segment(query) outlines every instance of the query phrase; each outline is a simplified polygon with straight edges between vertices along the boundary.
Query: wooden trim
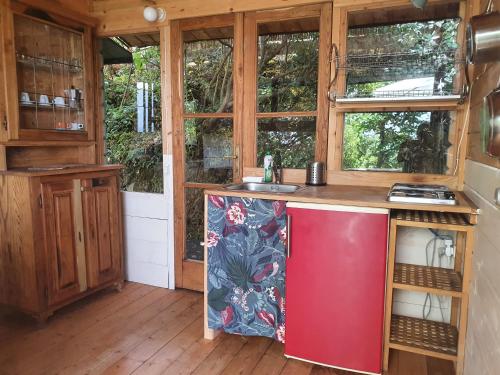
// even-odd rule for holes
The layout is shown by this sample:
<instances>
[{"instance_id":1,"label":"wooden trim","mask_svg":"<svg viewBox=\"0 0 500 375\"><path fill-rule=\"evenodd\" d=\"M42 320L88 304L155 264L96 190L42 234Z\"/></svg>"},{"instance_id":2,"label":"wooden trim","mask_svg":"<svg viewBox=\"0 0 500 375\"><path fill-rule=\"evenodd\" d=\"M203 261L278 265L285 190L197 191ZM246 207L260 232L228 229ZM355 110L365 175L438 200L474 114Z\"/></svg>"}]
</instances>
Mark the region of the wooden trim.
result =
<instances>
[{"instance_id":1,"label":"wooden trim","mask_svg":"<svg viewBox=\"0 0 500 375\"><path fill-rule=\"evenodd\" d=\"M184 119L209 118L209 119L216 118L233 118L233 113L231 113L213 112L215 113L184 113L183 116Z\"/></svg>"},{"instance_id":2,"label":"wooden trim","mask_svg":"<svg viewBox=\"0 0 500 375\"><path fill-rule=\"evenodd\" d=\"M95 95L94 91L96 79L95 80L96 75L94 70L95 62L94 53L95 55L95 45L93 42L93 32L92 27L86 26L82 37L83 39L83 47L84 79L84 93L85 117L88 140L95 140L95 117L94 108Z\"/></svg>"},{"instance_id":3,"label":"wooden trim","mask_svg":"<svg viewBox=\"0 0 500 375\"><path fill-rule=\"evenodd\" d=\"M180 28L179 21L172 21L170 31L171 66L172 102L173 149L173 170L174 192L174 243L175 249L174 253L175 267L175 287L183 287L183 260L184 256L183 252L185 240L184 205L185 194L184 187L184 133L183 112L182 73L182 34Z\"/></svg>"},{"instance_id":4,"label":"wooden trim","mask_svg":"<svg viewBox=\"0 0 500 375\"><path fill-rule=\"evenodd\" d=\"M425 356L430 356L436 358L452 361L455 361L457 358L457 356L450 354L440 353L424 349L417 348L403 345L394 343L390 343L388 346L393 349L419 354Z\"/></svg>"},{"instance_id":5,"label":"wooden trim","mask_svg":"<svg viewBox=\"0 0 500 375\"><path fill-rule=\"evenodd\" d=\"M162 113L162 133L163 155L172 155L173 151L173 124L172 111L173 107L172 96L172 71L171 66L172 62L171 33L171 27L170 22L160 28L160 54L161 76L161 91Z\"/></svg>"},{"instance_id":6,"label":"wooden trim","mask_svg":"<svg viewBox=\"0 0 500 375\"><path fill-rule=\"evenodd\" d=\"M199 189L210 189L217 188L221 186L221 184L209 183L205 183L189 182L185 182L184 184L184 188Z\"/></svg>"},{"instance_id":7,"label":"wooden trim","mask_svg":"<svg viewBox=\"0 0 500 375\"><path fill-rule=\"evenodd\" d=\"M399 7L404 6L408 6L408 0L335 0L333 3L334 7L345 7L350 10L364 10L380 8ZM428 4L456 3L463 0L428 0Z\"/></svg>"},{"instance_id":8,"label":"wooden trim","mask_svg":"<svg viewBox=\"0 0 500 375\"><path fill-rule=\"evenodd\" d=\"M328 111L329 109L328 132L327 142L328 146L327 161L327 170L338 170L340 169L336 164L339 157L341 157L341 152L337 147L339 133L339 129L342 129L342 124L338 121L343 121L343 118L339 116L334 107L333 103L329 102ZM343 49L345 44L346 36L345 34L347 30L346 28L347 16L345 9L333 8L332 19L332 24L337 26L332 29L332 34L331 45L335 44L339 48ZM330 80L335 74L335 64L330 62ZM334 82L330 82L328 89L329 93L331 89L336 89L339 81L337 81L333 88L332 86ZM343 71L339 71L339 74L344 74ZM344 80L339 77L340 81L343 82Z\"/></svg>"},{"instance_id":9,"label":"wooden trim","mask_svg":"<svg viewBox=\"0 0 500 375\"><path fill-rule=\"evenodd\" d=\"M462 375L464 371L465 345L467 331L468 315L469 293L472 274L472 258L474 250L474 228L470 227L467 233L465 244L463 264L463 279L462 290L465 297L461 299L460 308L460 322L458 339L457 356L456 371L457 375Z\"/></svg>"},{"instance_id":10,"label":"wooden trim","mask_svg":"<svg viewBox=\"0 0 500 375\"><path fill-rule=\"evenodd\" d=\"M393 285L396 249L397 224L394 220L390 220L388 256L385 301L384 339L383 354L383 370L388 372L389 364L389 357L390 347L389 347L392 311L393 297Z\"/></svg>"},{"instance_id":11,"label":"wooden trim","mask_svg":"<svg viewBox=\"0 0 500 375\"><path fill-rule=\"evenodd\" d=\"M318 80L317 87L317 104L316 135L315 160L327 163L328 145L329 105L328 90L330 78L330 51L332 36L332 4L326 3L321 6L320 19L319 42Z\"/></svg>"},{"instance_id":12,"label":"wooden trim","mask_svg":"<svg viewBox=\"0 0 500 375\"><path fill-rule=\"evenodd\" d=\"M260 10L255 12L256 16L256 22L261 23L281 21L297 19L308 18L316 18L320 17L321 13L324 9L322 4L315 4L311 5L306 5L286 8L284 9L264 10Z\"/></svg>"},{"instance_id":13,"label":"wooden trim","mask_svg":"<svg viewBox=\"0 0 500 375\"><path fill-rule=\"evenodd\" d=\"M10 95L5 94L5 109L8 123L7 136L8 139L18 139L19 135L18 133L19 125L18 89L16 67L15 46L14 25L13 14L7 6L2 6L0 14L0 18L2 29L2 37L3 59L2 63L4 67L4 86L3 88L5 93L13 93Z\"/></svg>"},{"instance_id":14,"label":"wooden trim","mask_svg":"<svg viewBox=\"0 0 500 375\"><path fill-rule=\"evenodd\" d=\"M213 340L217 336L220 331L218 331L208 328L208 282L207 261L204 262L203 271L204 277L203 281L204 303L204 320L203 324L204 328L204 339ZM206 194L204 197L204 260L208 259L208 250L207 245L208 241L207 237L208 229L208 219L207 215L208 209L208 197Z\"/></svg>"},{"instance_id":15,"label":"wooden trim","mask_svg":"<svg viewBox=\"0 0 500 375\"><path fill-rule=\"evenodd\" d=\"M292 112L258 112L254 115L257 119L264 118L276 118L297 117L315 117L319 114L318 113L317 111L299 111L295 112L291 111Z\"/></svg>"},{"instance_id":16,"label":"wooden trim","mask_svg":"<svg viewBox=\"0 0 500 375\"><path fill-rule=\"evenodd\" d=\"M337 112L362 112L407 111L418 111L457 110L458 104L458 100L454 99L438 101L425 100L403 101L385 102L381 100L368 103L336 103L335 108Z\"/></svg>"},{"instance_id":17,"label":"wooden trim","mask_svg":"<svg viewBox=\"0 0 500 375\"><path fill-rule=\"evenodd\" d=\"M95 138L95 145L96 143L95 151L96 155L95 159L97 164L105 164L105 160L104 156L105 152L105 139L104 116L104 85L103 62L102 54L100 53L102 41L94 36L94 44L95 48L94 53L94 74L95 78L94 93L95 97L94 102L95 114L94 118Z\"/></svg>"},{"instance_id":18,"label":"wooden trim","mask_svg":"<svg viewBox=\"0 0 500 375\"><path fill-rule=\"evenodd\" d=\"M393 288L396 289L409 291L423 293L427 293L456 298L460 298L463 294L460 292L443 290L441 289L416 286L405 284L393 282Z\"/></svg>"},{"instance_id":19,"label":"wooden trim","mask_svg":"<svg viewBox=\"0 0 500 375\"><path fill-rule=\"evenodd\" d=\"M73 204L75 209L73 215L75 234L74 232L76 252L77 259L78 281L80 288L80 292L87 290L87 268L85 252L85 242L83 218L83 210L81 186L81 180L76 178L73 182Z\"/></svg>"},{"instance_id":20,"label":"wooden trim","mask_svg":"<svg viewBox=\"0 0 500 375\"><path fill-rule=\"evenodd\" d=\"M71 9L57 1L49 0L17 0L17 2L24 4L28 6L60 16L76 22L82 24L94 27L98 26L99 22L97 18L81 13Z\"/></svg>"},{"instance_id":21,"label":"wooden trim","mask_svg":"<svg viewBox=\"0 0 500 375\"><path fill-rule=\"evenodd\" d=\"M6 152L6 148L4 145L0 145L0 171L4 171L7 170L7 165Z\"/></svg>"},{"instance_id":22,"label":"wooden trim","mask_svg":"<svg viewBox=\"0 0 500 375\"><path fill-rule=\"evenodd\" d=\"M413 183L436 184L440 184L448 186L452 190L458 190L458 180L456 176L446 175L416 174L392 172L360 171L349 171L327 170L327 183L335 185L372 186L380 186L389 187L398 182L403 183Z\"/></svg>"},{"instance_id":23,"label":"wooden trim","mask_svg":"<svg viewBox=\"0 0 500 375\"><path fill-rule=\"evenodd\" d=\"M243 110L243 122L245 125L243 129L243 138L245 141L243 144L243 168L254 167L256 163L257 153L256 119L257 97L257 35L256 12L251 12L244 15L244 48L245 54L244 59L243 82L244 97Z\"/></svg>"},{"instance_id":24,"label":"wooden trim","mask_svg":"<svg viewBox=\"0 0 500 375\"><path fill-rule=\"evenodd\" d=\"M235 22L235 14L224 14L220 15L205 17L200 17L185 19L179 21L179 25L181 32L183 31L203 29L210 28L217 28L229 26L233 26Z\"/></svg>"},{"instance_id":25,"label":"wooden trim","mask_svg":"<svg viewBox=\"0 0 500 375\"><path fill-rule=\"evenodd\" d=\"M329 122L328 149L327 171L333 170L340 171L342 162L343 134L344 116L337 111L336 103L331 103L330 107ZM332 30L332 44L336 44L339 55L346 55L347 41L348 15L346 8L333 8L333 23L340 25ZM336 92L341 92L345 90L346 80L346 74L345 70L341 69L337 73L337 77L335 82L331 81L329 89ZM331 77L335 76L335 63L331 62Z\"/></svg>"},{"instance_id":26,"label":"wooden trim","mask_svg":"<svg viewBox=\"0 0 500 375\"><path fill-rule=\"evenodd\" d=\"M244 47L243 43L244 39L244 16L242 12L235 15L234 35L233 66L233 107L235 108L233 120L233 153L236 157L233 161L233 182L240 182L242 179L243 161L242 157L243 137L243 129L245 124L243 110L245 100L244 99Z\"/></svg>"},{"instance_id":27,"label":"wooden trim","mask_svg":"<svg viewBox=\"0 0 500 375\"><path fill-rule=\"evenodd\" d=\"M53 129L55 130L44 129L46 130L30 129L19 129L17 133L19 138L25 141L41 142L41 140L46 141L70 141L78 142L76 141L87 142L89 139L88 132L68 132L63 132Z\"/></svg>"}]
</instances>

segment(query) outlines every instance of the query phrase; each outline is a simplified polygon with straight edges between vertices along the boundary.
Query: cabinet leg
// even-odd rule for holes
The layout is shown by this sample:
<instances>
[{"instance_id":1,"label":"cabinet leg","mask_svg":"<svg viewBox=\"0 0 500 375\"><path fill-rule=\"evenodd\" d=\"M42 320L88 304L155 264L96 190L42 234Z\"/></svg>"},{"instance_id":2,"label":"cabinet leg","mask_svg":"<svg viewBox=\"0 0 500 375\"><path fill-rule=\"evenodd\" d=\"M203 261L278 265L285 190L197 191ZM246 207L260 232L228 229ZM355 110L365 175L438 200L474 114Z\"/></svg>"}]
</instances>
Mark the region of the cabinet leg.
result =
<instances>
[{"instance_id":1,"label":"cabinet leg","mask_svg":"<svg viewBox=\"0 0 500 375\"><path fill-rule=\"evenodd\" d=\"M389 348L385 348L384 350L383 367L383 372L386 373L388 372L389 366L389 356L390 350Z\"/></svg>"},{"instance_id":2,"label":"cabinet leg","mask_svg":"<svg viewBox=\"0 0 500 375\"><path fill-rule=\"evenodd\" d=\"M47 312L46 312L35 314L32 315L32 316L36 321L38 327L41 328L45 327L47 324L48 318L53 315L53 312L51 311Z\"/></svg>"},{"instance_id":3,"label":"cabinet leg","mask_svg":"<svg viewBox=\"0 0 500 375\"><path fill-rule=\"evenodd\" d=\"M123 281L121 281L114 284L114 286L116 291L121 292L123 289L123 283L124 285Z\"/></svg>"},{"instance_id":4,"label":"cabinet leg","mask_svg":"<svg viewBox=\"0 0 500 375\"><path fill-rule=\"evenodd\" d=\"M208 340L213 340L219 335L221 331L217 330L211 329L205 326L204 333L204 338Z\"/></svg>"}]
</instances>

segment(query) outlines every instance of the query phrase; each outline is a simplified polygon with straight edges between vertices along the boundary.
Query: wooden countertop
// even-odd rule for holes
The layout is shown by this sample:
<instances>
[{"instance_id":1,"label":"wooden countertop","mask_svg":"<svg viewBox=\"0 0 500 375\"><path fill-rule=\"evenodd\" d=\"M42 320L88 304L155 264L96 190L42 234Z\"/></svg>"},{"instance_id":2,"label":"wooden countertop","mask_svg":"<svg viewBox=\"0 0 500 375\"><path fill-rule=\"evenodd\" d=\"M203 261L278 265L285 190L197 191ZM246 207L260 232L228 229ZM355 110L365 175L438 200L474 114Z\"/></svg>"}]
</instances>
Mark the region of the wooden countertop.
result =
<instances>
[{"instance_id":1,"label":"wooden countertop","mask_svg":"<svg viewBox=\"0 0 500 375\"><path fill-rule=\"evenodd\" d=\"M105 165L79 164L81 165L71 165L49 166L47 170L43 167L37 167L37 169L23 168L19 168L11 169L4 171L0 171L0 175L13 175L30 177L31 176L35 177L44 176L58 175L80 173L93 172L108 171L122 169L123 166L117 164ZM63 169L56 169L61 167Z\"/></svg>"},{"instance_id":2,"label":"wooden countertop","mask_svg":"<svg viewBox=\"0 0 500 375\"><path fill-rule=\"evenodd\" d=\"M240 191L232 191L224 189L224 187L209 189L205 190L205 194L246 197L251 198L281 200L297 202L368 207L394 209L434 211L445 212L452 212L476 215L479 213L479 209L474 204L463 192L455 192L457 201L457 205L444 205L422 204L391 202L387 201L387 195L389 188L383 187L358 186L336 185L327 185L318 187L308 186L304 186L299 190L293 193L276 193Z\"/></svg>"}]
</instances>

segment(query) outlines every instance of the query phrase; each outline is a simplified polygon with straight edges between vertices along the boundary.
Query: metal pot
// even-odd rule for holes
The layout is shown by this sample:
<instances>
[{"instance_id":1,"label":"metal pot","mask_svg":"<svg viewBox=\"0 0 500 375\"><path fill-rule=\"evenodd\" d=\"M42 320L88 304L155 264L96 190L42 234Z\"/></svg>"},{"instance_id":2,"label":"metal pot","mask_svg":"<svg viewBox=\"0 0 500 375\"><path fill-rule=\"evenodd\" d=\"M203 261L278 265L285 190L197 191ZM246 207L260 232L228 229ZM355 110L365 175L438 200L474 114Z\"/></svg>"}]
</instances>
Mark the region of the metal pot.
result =
<instances>
[{"instance_id":1,"label":"metal pot","mask_svg":"<svg viewBox=\"0 0 500 375\"><path fill-rule=\"evenodd\" d=\"M487 154L493 157L500 157L500 87L489 94L485 99L488 107L489 117L489 122L482 124L482 133L484 141L484 148Z\"/></svg>"},{"instance_id":2,"label":"metal pot","mask_svg":"<svg viewBox=\"0 0 500 375\"><path fill-rule=\"evenodd\" d=\"M306 185L319 186L326 185L326 172L325 163L318 161L308 163L306 171Z\"/></svg>"},{"instance_id":3,"label":"metal pot","mask_svg":"<svg viewBox=\"0 0 500 375\"><path fill-rule=\"evenodd\" d=\"M480 64L495 61L500 61L500 12L493 12L472 17L471 18L467 27L466 43L467 45L467 62L473 64Z\"/></svg>"}]
</instances>

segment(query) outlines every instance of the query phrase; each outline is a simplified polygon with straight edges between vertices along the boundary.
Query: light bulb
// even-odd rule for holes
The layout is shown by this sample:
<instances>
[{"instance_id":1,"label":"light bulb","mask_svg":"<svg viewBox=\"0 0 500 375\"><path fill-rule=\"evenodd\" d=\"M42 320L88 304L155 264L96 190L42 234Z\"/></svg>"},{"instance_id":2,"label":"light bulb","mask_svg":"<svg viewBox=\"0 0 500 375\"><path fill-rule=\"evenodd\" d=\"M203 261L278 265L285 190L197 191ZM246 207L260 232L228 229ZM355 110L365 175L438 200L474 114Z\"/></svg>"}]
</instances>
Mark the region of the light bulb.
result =
<instances>
[{"instance_id":1,"label":"light bulb","mask_svg":"<svg viewBox=\"0 0 500 375\"><path fill-rule=\"evenodd\" d=\"M154 22L158 21L160 22L164 21L166 17L166 13L164 9L160 8L156 8L148 6L144 8L143 15L145 20L149 22Z\"/></svg>"}]
</instances>

